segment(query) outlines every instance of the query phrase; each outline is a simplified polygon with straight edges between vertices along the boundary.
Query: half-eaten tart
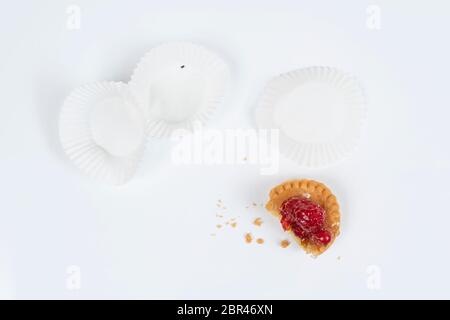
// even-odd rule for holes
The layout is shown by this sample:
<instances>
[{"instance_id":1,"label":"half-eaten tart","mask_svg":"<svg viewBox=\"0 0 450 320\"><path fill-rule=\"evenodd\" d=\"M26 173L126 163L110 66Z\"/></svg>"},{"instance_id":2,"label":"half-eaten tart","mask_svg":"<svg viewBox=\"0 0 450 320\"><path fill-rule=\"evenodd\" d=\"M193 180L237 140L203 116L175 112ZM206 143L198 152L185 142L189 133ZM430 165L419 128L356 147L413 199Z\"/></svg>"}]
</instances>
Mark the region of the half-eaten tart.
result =
<instances>
[{"instance_id":1,"label":"half-eaten tart","mask_svg":"<svg viewBox=\"0 0 450 320\"><path fill-rule=\"evenodd\" d=\"M321 183L313 180L291 180L277 186L270 191L270 198L265 208L279 219L284 230L289 232L304 250L309 254L317 256L326 251L332 244L340 232L340 211L338 202L328 187Z\"/></svg>"}]
</instances>

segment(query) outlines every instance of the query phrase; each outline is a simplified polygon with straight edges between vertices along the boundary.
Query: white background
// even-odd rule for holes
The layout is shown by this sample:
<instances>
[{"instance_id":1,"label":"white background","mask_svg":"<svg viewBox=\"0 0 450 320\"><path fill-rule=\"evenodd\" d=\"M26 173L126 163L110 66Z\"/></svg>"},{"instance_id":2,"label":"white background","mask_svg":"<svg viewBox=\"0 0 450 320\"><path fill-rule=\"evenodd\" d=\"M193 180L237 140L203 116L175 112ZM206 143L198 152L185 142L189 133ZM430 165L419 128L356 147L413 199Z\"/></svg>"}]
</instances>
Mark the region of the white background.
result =
<instances>
[{"instance_id":1,"label":"white background","mask_svg":"<svg viewBox=\"0 0 450 320\"><path fill-rule=\"evenodd\" d=\"M450 298L449 213L450 186L449 99L448 95L450 8L448 1L244 1L83 1L30 1L2 1L0 18L0 298L446 298ZM185 40L203 44L218 52L231 64L233 83L226 101L210 125L221 128L251 128L253 109L265 83L273 76L296 68L314 65L330 65L352 72L362 81L369 99L369 116L360 147L349 160L326 170L305 170L283 158L278 175L262 177L257 166L174 166L170 159L170 142L150 142L146 156L136 178L124 187L108 187L81 175L64 156L58 139L57 120L63 99L77 86L99 80L128 80L139 58L153 46L171 40ZM333 188L341 203L343 218L342 235L328 252L317 259L310 259L296 245L282 250L277 242L285 237L277 221L260 208L245 209L249 204L266 202L271 187L287 179L304 177L319 179ZM238 229L215 230L218 198L226 204L226 217L238 217ZM66 10L71 3L81 7L81 30L68 30ZM381 8L381 30L372 30L366 26L367 7L374 4ZM72 264L81 269L81 289L71 291L66 287L67 269ZM267 240L264 245L244 244L243 235L248 231ZM377 291L369 285L371 266L376 266L381 282ZM259 230L250 223L258 215L266 221Z\"/></svg>"}]
</instances>

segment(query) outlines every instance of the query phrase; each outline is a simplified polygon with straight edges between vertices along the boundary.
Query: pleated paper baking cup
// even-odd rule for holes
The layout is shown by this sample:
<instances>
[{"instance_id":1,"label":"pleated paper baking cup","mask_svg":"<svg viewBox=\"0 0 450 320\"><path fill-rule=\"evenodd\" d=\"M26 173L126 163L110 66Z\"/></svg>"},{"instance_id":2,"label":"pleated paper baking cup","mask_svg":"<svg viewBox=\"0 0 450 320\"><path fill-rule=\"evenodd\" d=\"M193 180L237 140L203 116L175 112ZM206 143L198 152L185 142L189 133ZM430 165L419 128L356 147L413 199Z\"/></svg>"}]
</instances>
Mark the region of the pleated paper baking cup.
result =
<instances>
[{"instance_id":1,"label":"pleated paper baking cup","mask_svg":"<svg viewBox=\"0 0 450 320\"><path fill-rule=\"evenodd\" d=\"M176 129L185 129L192 130L196 123L205 124L222 100L229 80L229 69L226 63L216 54L202 46L181 42L162 44L150 50L139 63L133 74L129 84L134 96L148 119L147 128L149 135L157 138L168 137Z\"/></svg>"},{"instance_id":2,"label":"pleated paper baking cup","mask_svg":"<svg viewBox=\"0 0 450 320\"><path fill-rule=\"evenodd\" d=\"M279 130L279 145L281 153L304 167L316 168L332 165L349 156L358 144L361 133L362 125L366 116L366 101L362 88L357 80L349 74L331 67L310 67L293 71L280 75L269 82L260 99L256 112L256 122L260 128Z\"/></svg>"},{"instance_id":3,"label":"pleated paper baking cup","mask_svg":"<svg viewBox=\"0 0 450 320\"><path fill-rule=\"evenodd\" d=\"M110 184L117 185L124 184L132 178L142 157L145 146L145 123L144 116L133 98L127 85L123 83L107 82L99 82L83 86L73 91L65 101L60 116L60 137L63 148L67 155L79 169L89 176Z\"/></svg>"}]
</instances>

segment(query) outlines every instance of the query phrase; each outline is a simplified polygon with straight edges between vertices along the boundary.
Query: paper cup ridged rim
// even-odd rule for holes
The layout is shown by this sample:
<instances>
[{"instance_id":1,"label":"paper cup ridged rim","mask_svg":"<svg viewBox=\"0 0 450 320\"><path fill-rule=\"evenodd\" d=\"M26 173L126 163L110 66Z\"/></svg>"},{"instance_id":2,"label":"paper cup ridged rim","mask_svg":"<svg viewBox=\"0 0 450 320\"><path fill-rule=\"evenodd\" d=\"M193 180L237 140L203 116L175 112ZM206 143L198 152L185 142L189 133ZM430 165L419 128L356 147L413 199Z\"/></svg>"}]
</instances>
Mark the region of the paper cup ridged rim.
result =
<instances>
[{"instance_id":1,"label":"paper cup ridged rim","mask_svg":"<svg viewBox=\"0 0 450 320\"><path fill-rule=\"evenodd\" d=\"M337 163L348 157L354 150L359 142L362 127L367 115L366 98L362 87L357 79L348 73L332 67L315 66L296 70L274 77L266 86L255 111L256 122L259 128L280 130L279 141L280 153L304 167L313 168L326 167ZM326 141L308 141L307 135L301 139L295 138L288 134L275 119L275 114L277 110L279 101L298 87L310 83L323 83L341 92L348 103L346 109L340 110L347 123L341 133ZM314 124L319 130L324 129L322 122L318 121Z\"/></svg>"},{"instance_id":2,"label":"paper cup ridged rim","mask_svg":"<svg viewBox=\"0 0 450 320\"><path fill-rule=\"evenodd\" d=\"M151 49L139 62L133 73L129 84L132 92L136 99L139 106L143 109L147 119L147 128L149 136L155 138L168 138L175 129L182 129L193 130L194 126L199 123L203 125L206 124L222 101L229 81L229 68L225 61L215 53L203 46L187 42L170 42L162 44ZM188 117L174 122L168 121L158 115L152 114L152 101L159 98L151 94L149 88L153 85L158 83L158 77L164 74L165 70L169 68L185 68L193 67L206 79L207 85L204 91L204 97L194 113ZM177 94L176 89L173 94Z\"/></svg>"},{"instance_id":3,"label":"paper cup ridged rim","mask_svg":"<svg viewBox=\"0 0 450 320\"><path fill-rule=\"evenodd\" d=\"M109 153L95 142L92 133L89 117L95 102L108 97L118 97L131 105L135 104L134 100L128 88L127 84L120 82L109 82L105 81L88 84L75 89L65 100L60 114L59 127L60 140L64 151L70 159L82 172L91 177L113 185L120 185L125 183L133 177L142 158L145 147L145 137L141 144L133 153L128 156L121 157L115 156Z\"/></svg>"}]
</instances>

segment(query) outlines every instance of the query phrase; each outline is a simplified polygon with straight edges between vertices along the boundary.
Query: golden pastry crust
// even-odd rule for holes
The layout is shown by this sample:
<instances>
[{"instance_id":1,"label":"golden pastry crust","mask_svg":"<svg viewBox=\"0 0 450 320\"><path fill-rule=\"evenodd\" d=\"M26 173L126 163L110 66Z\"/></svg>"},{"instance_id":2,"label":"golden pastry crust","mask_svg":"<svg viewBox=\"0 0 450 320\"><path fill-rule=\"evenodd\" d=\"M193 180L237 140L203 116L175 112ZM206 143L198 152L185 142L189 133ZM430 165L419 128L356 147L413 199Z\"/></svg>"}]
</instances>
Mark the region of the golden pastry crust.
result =
<instances>
[{"instance_id":1,"label":"golden pastry crust","mask_svg":"<svg viewBox=\"0 0 450 320\"><path fill-rule=\"evenodd\" d=\"M282 203L286 200L294 196L303 196L308 198L315 203L321 206L325 211L326 215L325 222L325 227L332 233L332 240L326 245L318 244L310 240L303 240L296 236L292 231L288 231L305 251L310 254L317 256L326 251L332 244L340 232L340 208L336 198L326 185L316 181L303 179L305 180L293 180L285 182L277 186L270 191L270 198L266 205L267 210L279 219L281 219L281 215L279 209Z\"/></svg>"}]
</instances>

